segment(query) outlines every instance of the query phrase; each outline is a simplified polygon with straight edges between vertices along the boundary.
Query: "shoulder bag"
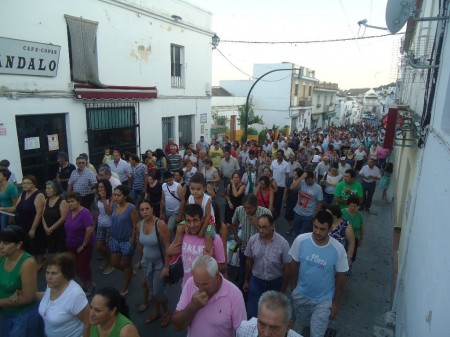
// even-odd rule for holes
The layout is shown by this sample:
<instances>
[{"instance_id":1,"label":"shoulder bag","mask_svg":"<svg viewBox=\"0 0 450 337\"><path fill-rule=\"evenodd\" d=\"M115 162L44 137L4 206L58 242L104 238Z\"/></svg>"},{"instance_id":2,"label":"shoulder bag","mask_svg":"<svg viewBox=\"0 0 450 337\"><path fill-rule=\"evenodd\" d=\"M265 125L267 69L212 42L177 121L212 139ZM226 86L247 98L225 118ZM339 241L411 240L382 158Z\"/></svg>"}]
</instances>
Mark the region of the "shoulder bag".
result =
<instances>
[{"instance_id":1,"label":"shoulder bag","mask_svg":"<svg viewBox=\"0 0 450 337\"><path fill-rule=\"evenodd\" d=\"M169 275L164 277L164 279L165 283L170 284L174 284L178 282L184 275L184 270L181 255L180 253L179 257L169 264ZM163 265L165 260L162 248L159 234L158 229L158 224L160 220L161 219L157 219L157 221L155 225L155 231L158 243L158 246L163 263Z\"/></svg>"}]
</instances>

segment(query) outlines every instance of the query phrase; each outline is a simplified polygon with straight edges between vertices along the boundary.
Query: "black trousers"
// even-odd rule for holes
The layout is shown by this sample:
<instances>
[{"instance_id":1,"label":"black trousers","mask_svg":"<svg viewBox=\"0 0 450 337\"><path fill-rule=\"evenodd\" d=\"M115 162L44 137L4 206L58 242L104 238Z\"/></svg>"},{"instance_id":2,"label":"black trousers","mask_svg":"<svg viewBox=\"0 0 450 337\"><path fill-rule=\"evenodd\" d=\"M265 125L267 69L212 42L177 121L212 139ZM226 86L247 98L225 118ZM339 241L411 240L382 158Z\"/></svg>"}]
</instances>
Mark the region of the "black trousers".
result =
<instances>
[{"instance_id":1,"label":"black trousers","mask_svg":"<svg viewBox=\"0 0 450 337\"><path fill-rule=\"evenodd\" d=\"M372 202L372 198L374 194L376 186L376 182L374 181L370 183L367 182L363 180L362 182L363 192L363 201L361 205L361 208L368 210L370 209Z\"/></svg>"}]
</instances>

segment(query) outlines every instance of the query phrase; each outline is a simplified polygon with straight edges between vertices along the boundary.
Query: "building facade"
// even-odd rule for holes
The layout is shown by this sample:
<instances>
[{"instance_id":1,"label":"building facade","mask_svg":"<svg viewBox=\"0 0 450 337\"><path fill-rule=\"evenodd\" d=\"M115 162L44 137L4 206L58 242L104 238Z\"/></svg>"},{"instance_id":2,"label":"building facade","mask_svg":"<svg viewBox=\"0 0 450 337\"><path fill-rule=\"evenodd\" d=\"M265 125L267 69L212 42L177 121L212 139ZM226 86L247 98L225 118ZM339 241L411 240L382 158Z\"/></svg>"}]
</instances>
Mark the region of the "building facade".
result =
<instances>
[{"instance_id":1,"label":"building facade","mask_svg":"<svg viewBox=\"0 0 450 337\"><path fill-rule=\"evenodd\" d=\"M450 38L447 19L442 21L437 18L449 15L448 1L426 0L417 2L418 12L421 18L432 18L423 22L412 18L407 23L405 37L402 42L402 60L397 87L397 107L403 118L403 125L397 129L396 144L394 152L394 173L395 183L393 187L394 204L394 225L400 234L400 243L395 255L398 265L393 310L396 314L395 333L396 337L417 336L448 336L448 320L450 289L447 282L450 278L450 261L445 234L449 228L448 209L450 197L450 184L447 178L450 167L450 111L448 107L450 103Z\"/></svg>"},{"instance_id":2,"label":"building facade","mask_svg":"<svg viewBox=\"0 0 450 337\"><path fill-rule=\"evenodd\" d=\"M170 137L180 144L196 141L200 136L203 117L210 112L211 52L211 13L181 0L158 1L154 0L81 0L76 2L65 0L54 2L47 0L32 3L22 0L4 2L0 17L1 40L0 73L1 146L4 150L2 156L8 159L19 180L26 174L35 174L41 185L56 175L56 152L67 151L72 161L80 153L89 153L91 163L98 164L103 156L103 150L108 147L138 153L164 146Z\"/></svg>"}]
</instances>

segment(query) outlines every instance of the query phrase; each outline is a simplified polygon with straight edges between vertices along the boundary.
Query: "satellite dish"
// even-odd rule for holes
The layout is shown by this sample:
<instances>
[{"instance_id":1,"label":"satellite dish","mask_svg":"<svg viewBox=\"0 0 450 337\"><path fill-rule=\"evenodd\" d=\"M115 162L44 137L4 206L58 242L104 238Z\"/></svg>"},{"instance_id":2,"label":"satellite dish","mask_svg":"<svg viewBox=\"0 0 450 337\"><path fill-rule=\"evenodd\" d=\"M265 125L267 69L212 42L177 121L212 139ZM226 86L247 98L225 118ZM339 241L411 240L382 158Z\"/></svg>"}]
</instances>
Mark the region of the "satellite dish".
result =
<instances>
[{"instance_id":1,"label":"satellite dish","mask_svg":"<svg viewBox=\"0 0 450 337\"><path fill-rule=\"evenodd\" d=\"M388 31L394 34L401 30L406 23L415 7L416 0L388 0L386 8L386 15L385 15Z\"/></svg>"}]
</instances>

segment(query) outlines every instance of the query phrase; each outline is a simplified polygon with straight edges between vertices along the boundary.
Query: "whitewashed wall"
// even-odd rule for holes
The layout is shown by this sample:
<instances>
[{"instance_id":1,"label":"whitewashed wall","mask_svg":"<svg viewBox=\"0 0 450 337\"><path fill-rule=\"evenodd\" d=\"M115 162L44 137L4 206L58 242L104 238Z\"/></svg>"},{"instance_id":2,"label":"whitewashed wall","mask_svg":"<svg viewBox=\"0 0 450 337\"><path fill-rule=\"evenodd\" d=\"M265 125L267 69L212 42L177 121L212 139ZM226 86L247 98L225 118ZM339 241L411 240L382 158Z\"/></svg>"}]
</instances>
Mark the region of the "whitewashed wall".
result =
<instances>
[{"instance_id":1,"label":"whitewashed wall","mask_svg":"<svg viewBox=\"0 0 450 337\"><path fill-rule=\"evenodd\" d=\"M421 337L448 336L448 314L450 310L450 289L449 285L450 275L450 255L448 251L448 244L447 235L449 228L450 183L448 177L450 170L450 116L448 107L450 103L450 57L450 38L447 25L439 71L430 131L422 156L418 161L415 182L411 195L409 206L406 210L408 227L402 229L399 257L400 262L394 309L397 313L396 337ZM424 6L428 8L437 5L438 1L428 1Z\"/></svg>"},{"instance_id":2,"label":"whitewashed wall","mask_svg":"<svg viewBox=\"0 0 450 337\"><path fill-rule=\"evenodd\" d=\"M0 120L7 128L7 135L0 138L4 158L9 158L20 182L21 170L18 148L15 116L22 114L66 113L66 122L69 153L87 152L85 108L83 102L72 99L68 44L65 14L98 22L97 43L100 81L107 85L144 86L158 86L158 99L140 102L141 149L161 147L161 117L175 116L175 141L178 140L178 116L194 115L193 142L200 138L199 114L210 113L210 98L206 92L211 88L211 13L181 0L158 1L154 0L68 0L31 2L24 0L3 2L0 14L0 29L2 37L59 45L61 49L57 76L52 78L0 74ZM170 43L184 46L185 87L172 89L170 71ZM18 95L16 100L9 100L7 94L16 91L57 98L28 98ZM177 22L170 17L176 15L183 18Z\"/></svg>"}]
</instances>

